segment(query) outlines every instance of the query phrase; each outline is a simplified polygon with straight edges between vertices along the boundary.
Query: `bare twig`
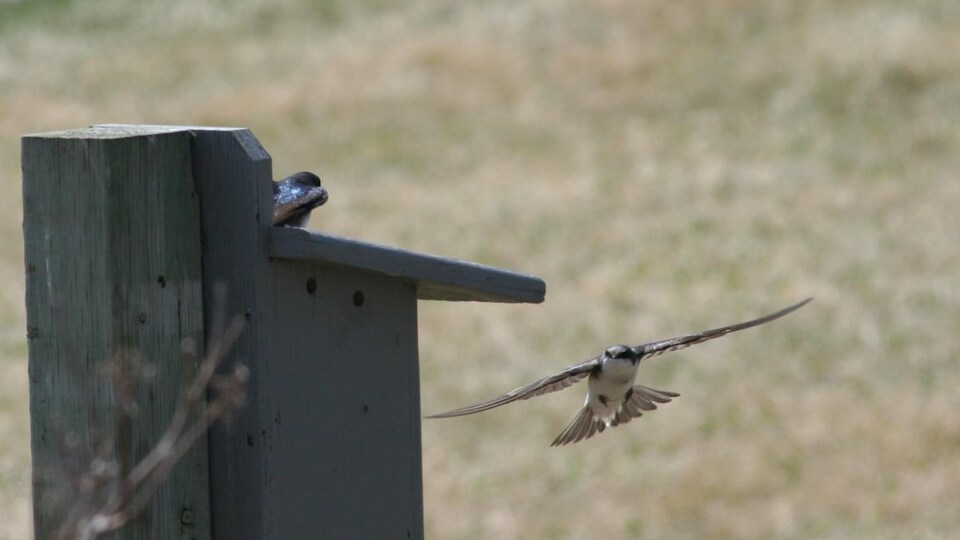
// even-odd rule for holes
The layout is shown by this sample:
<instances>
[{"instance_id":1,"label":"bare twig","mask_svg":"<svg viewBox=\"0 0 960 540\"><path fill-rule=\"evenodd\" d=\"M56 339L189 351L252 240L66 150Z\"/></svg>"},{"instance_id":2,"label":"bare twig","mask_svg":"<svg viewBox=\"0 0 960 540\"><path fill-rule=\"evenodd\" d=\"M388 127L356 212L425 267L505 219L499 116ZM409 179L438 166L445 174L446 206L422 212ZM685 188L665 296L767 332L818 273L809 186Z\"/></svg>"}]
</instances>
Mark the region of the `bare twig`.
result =
<instances>
[{"instance_id":1,"label":"bare twig","mask_svg":"<svg viewBox=\"0 0 960 540\"><path fill-rule=\"evenodd\" d=\"M242 331L243 317L235 317L225 329L215 321L213 334L206 356L200 364L195 377L182 395L168 427L150 452L125 475L116 459L112 457L110 444L100 443L89 468L79 479L79 498L67 516L59 537L65 540L87 540L121 527L137 516L146 506L178 462L215 421L244 403L249 370L242 364L237 364L229 374L218 376L217 371ZM113 370L118 411L130 417L135 413L135 405L132 400L132 378L122 366L114 365ZM183 347L185 355L194 355L194 345L185 341ZM216 396L208 402L207 389L217 390Z\"/></svg>"}]
</instances>

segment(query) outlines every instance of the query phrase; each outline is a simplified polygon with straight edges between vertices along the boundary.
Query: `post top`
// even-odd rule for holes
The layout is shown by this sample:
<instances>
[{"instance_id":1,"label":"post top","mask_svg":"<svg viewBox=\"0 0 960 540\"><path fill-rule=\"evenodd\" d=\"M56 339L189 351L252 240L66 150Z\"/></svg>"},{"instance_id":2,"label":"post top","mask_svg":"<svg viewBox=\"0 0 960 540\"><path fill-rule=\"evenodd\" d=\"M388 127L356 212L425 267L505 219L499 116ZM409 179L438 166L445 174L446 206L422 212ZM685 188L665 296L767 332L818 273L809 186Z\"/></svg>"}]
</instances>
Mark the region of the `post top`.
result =
<instances>
[{"instance_id":1,"label":"post top","mask_svg":"<svg viewBox=\"0 0 960 540\"><path fill-rule=\"evenodd\" d=\"M111 139L180 132L191 131L246 131L246 128L222 127L185 126L169 125L139 125L117 124L99 124L82 128L30 134L26 134L23 138L74 139Z\"/></svg>"}]
</instances>

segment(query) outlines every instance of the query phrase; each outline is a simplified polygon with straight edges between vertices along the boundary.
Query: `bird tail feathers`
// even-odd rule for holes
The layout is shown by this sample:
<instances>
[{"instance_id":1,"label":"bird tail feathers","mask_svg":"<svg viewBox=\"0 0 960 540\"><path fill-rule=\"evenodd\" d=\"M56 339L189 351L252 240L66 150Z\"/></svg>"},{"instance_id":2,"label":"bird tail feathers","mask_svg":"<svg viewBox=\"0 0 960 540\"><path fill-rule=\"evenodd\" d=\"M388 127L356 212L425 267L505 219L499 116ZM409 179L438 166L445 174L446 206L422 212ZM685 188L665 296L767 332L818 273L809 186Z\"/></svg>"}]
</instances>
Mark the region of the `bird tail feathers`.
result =
<instances>
[{"instance_id":1,"label":"bird tail feathers","mask_svg":"<svg viewBox=\"0 0 960 540\"><path fill-rule=\"evenodd\" d=\"M601 432L607 427L607 423L595 415L589 406L584 406L578 414L564 430L557 437L552 443L551 447L564 445L577 442L581 440L589 438L597 433Z\"/></svg>"}]
</instances>

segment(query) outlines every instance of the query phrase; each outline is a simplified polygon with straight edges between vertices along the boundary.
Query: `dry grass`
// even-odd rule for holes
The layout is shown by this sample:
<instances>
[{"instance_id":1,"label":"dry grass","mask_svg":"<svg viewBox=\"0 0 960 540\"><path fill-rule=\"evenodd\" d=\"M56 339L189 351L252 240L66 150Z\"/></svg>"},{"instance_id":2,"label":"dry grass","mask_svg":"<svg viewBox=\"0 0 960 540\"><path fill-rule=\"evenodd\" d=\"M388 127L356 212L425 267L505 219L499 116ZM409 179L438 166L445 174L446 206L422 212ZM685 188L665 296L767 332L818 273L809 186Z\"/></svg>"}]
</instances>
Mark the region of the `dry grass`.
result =
<instances>
[{"instance_id":1,"label":"dry grass","mask_svg":"<svg viewBox=\"0 0 960 540\"><path fill-rule=\"evenodd\" d=\"M543 306L423 304L420 323L423 407L431 412L485 398L594 354L608 343L648 340L750 318L812 294L816 303L776 324L659 359L640 372L644 382L684 396L636 422L570 448L546 448L583 400L578 389L473 417L423 424L426 529L432 538L901 538L948 537L960 532L960 346L955 333L960 324L960 181L960 12L954 0L863 0L525 1L315 2L172 2L145 8L118 0L0 3L0 325L0 519L9 538L29 535L28 437L17 136L25 133L107 122L249 125L272 153L277 176L307 167L323 175L333 198L311 225L322 230L528 271L546 278L549 298Z\"/></svg>"}]
</instances>

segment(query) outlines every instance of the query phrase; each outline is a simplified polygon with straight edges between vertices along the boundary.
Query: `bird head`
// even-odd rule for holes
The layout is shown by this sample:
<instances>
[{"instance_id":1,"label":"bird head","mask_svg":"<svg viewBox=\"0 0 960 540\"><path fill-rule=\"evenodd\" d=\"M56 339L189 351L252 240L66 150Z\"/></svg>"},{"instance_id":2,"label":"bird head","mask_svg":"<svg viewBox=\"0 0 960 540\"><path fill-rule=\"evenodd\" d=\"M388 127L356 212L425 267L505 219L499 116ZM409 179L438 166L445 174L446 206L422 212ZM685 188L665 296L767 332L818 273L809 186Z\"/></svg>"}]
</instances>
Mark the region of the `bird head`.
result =
<instances>
[{"instance_id":1,"label":"bird head","mask_svg":"<svg viewBox=\"0 0 960 540\"><path fill-rule=\"evenodd\" d=\"M328 197L328 193L321 185L321 181L319 177L313 173L306 171L301 171L290 176L288 179L291 185L309 191L319 194L313 206L319 206L325 203Z\"/></svg>"},{"instance_id":2,"label":"bird head","mask_svg":"<svg viewBox=\"0 0 960 540\"><path fill-rule=\"evenodd\" d=\"M613 345L607 348L604 352L604 356L613 359L620 359L627 360L635 364L639 358L637 351L626 345L619 344L617 345Z\"/></svg>"},{"instance_id":3,"label":"bird head","mask_svg":"<svg viewBox=\"0 0 960 540\"><path fill-rule=\"evenodd\" d=\"M326 203L328 199L328 193L321 185L319 177L312 173L305 171L301 171L273 184L273 197L274 201L273 216L273 225L277 226L298 227L304 227L308 221L311 210Z\"/></svg>"}]
</instances>

